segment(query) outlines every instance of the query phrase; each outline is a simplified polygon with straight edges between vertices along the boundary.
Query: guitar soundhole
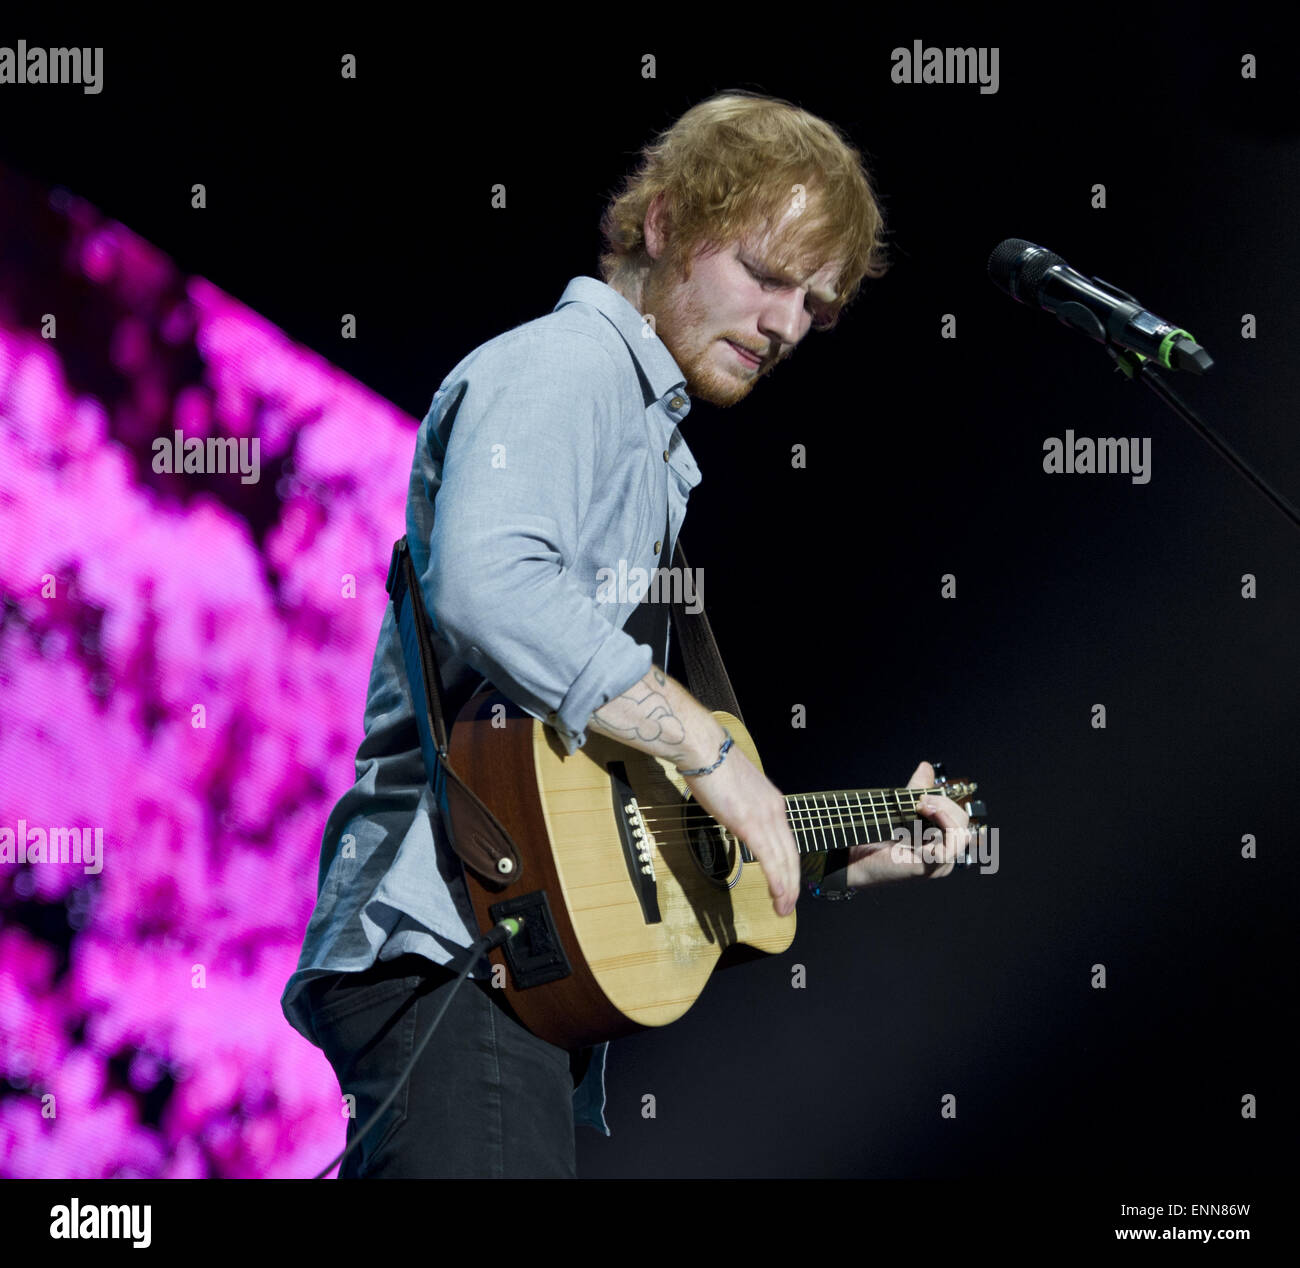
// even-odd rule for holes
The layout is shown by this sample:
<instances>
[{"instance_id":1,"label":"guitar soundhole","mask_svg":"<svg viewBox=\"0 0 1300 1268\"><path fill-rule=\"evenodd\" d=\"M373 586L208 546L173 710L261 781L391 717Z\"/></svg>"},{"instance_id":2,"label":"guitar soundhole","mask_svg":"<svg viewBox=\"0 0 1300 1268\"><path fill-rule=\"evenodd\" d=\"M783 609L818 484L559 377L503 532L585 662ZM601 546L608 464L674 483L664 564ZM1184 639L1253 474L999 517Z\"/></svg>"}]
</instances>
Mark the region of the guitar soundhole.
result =
<instances>
[{"instance_id":1,"label":"guitar soundhole","mask_svg":"<svg viewBox=\"0 0 1300 1268\"><path fill-rule=\"evenodd\" d=\"M708 879L721 884L726 884L735 864L735 846L725 834L720 825L710 821L707 825L692 828L689 833L690 847L696 864Z\"/></svg>"}]
</instances>

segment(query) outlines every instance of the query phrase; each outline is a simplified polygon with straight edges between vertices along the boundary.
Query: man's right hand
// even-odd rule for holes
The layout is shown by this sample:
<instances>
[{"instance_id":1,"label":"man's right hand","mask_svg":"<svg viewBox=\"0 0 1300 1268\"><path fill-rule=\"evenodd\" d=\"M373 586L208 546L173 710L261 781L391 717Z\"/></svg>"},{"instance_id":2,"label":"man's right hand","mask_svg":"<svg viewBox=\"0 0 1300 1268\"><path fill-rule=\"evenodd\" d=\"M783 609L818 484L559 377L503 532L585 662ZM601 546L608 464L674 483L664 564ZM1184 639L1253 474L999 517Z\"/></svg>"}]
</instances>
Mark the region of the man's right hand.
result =
<instances>
[{"instance_id":1,"label":"man's right hand","mask_svg":"<svg viewBox=\"0 0 1300 1268\"><path fill-rule=\"evenodd\" d=\"M696 802L744 843L764 870L777 915L789 915L795 908L801 882L801 861L790 825L784 796L734 743L721 765L707 775L682 776ZM711 765L715 755L702 765Z\"/></svg>"},{"instance_id":2,"label":"man's right hand","mask_svg":"<svg viewBox=\"0 0 1300 1268\"><path fill-rule=\"evenodd\" d=\"M794 910L801 883L801 864L783 795L734 744L720 765L707 775L682 776L697 803L745 844L764 870L777 914L787 915ZM672 762L676 769L692 770L713 765L725 736L716 718L679 683L653 663L642 679L592 713L589 727L640 751Z\"/></svg>"}]
</instances>

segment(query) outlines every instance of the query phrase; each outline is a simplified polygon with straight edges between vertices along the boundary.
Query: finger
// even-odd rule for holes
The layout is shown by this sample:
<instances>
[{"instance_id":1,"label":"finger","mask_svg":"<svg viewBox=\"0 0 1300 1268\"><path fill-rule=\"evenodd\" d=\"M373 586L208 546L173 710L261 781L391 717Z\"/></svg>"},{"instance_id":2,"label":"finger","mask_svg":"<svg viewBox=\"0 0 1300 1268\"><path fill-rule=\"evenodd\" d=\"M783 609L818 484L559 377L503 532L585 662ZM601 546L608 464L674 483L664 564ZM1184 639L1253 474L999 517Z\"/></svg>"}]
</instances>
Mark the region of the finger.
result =
<instances>
[{"instance_id":1,"label":"finger","mask_svg":"<svg viewBox=\"0 0 1300 1268\"><path fill-rule=\"evenodd\" d=\"M750 847L763 868L769 887L769 893L777 913L783 915L792 910L798 895L800 872L799 855L787 827L788 841L778 831L761 837L756 850L752 842Z\"/></svg>"},{"instance_id":2,"label":"finger","mask_svg":"<svg viewBox=\"0 0 1300 1268\"><path fill-rule=\"evenodd\" d=\"M941 848L935 852L935 856L930 865L930 878L946 877L954 871L958 859L973 842L973 830L964 824L956 827L945 827L943 840Z\"/></svg>"},{"instance_id":3,"label":"finger","mask_svg":"<svg viewBox=\"0 0 1300 1268\"><path fill-rule=\"evenodd\" d=\"M799 896L802 876L802 861L793 835L787 822L783 819L779 831L782 842L787 879L787 894L788 902L787 911L792 910Z\"/></svg>"},{"instance_id":4,"label":"finger","mask_svg":"<svg viewBox=\"0 0 1300 1268\"><path fill-rule=\"evenodd\" d=\"M923 816L932 820L947 831L961 829L965 829L969 822L970 817L968 812L945 795L929 793L918 801L918 812Z\"/></svg>"},{"instance_id":5,"label":"finger","mask_svg":"<svg viewBox=\"0 0 1300 1268\"><path fill-rule=\"evenodd\" d=\"M775 855L778 860L787 893L792 894L797 893L800 877L800 857L797 845L787 817L784 802L772 822L772 843Z\"/></svg>"},{"instance_id":6,"label":"finger","mask_svg":"<svg viewBox=\"0 0 1300 1268\"><path fill-rule=\"evenodd\" d=\"M918 813L932 825L923 832L923 839L928 837L923 855L928 876L947 875L955 866L955 860L966 843L969 815L946 796L929 794L918 801ZM932 834L936 829L942 833L942 841L934 841Z\"/></svg>"},{"instance_id":7,"label":"finger","mask_svg":"<svg viewBox=\"0 0 1300 1268\"><path fill-rule=\"evenodd\" d=\"M921 761L906 785L907 788L923 788L933 786L935 775L932 765L927 761Z\"/></svg>"},{"instance_id":8,"label":"finger","mask_svg":"<svg viewBox=\"0 0 1300 1268\"><path fill-rule=\"evenodd\" d=\"M907 870L907 874L914 877L926 875L932 865L926 861L930 852L934 847L923 842L919 849L914 847L909 852L911 861Z\"/></svg>"}]
</instances>

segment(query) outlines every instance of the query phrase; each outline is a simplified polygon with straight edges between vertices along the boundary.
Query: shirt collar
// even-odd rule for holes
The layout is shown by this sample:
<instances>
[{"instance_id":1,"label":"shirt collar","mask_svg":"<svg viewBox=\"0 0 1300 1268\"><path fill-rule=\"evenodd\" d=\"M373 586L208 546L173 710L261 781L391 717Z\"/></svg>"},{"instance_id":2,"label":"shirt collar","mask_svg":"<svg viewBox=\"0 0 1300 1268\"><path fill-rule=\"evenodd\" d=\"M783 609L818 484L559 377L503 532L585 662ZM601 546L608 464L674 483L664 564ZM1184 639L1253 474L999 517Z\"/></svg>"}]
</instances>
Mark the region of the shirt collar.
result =
<instances>
[{"instance_id":1,"label":"shirt collar","mask_svg":"<svg viewBox=\"0 0 1300 1268\"><path fill-rule=\"evenodd\" d=\"M579 276L569 282L554 311L571 302L586 302L600 311L620 333L656 399L661 399L670 395L681 395L684 406L689 403L683 374L668 349L647 324L641 313L622 295L604 282L591 277ZM682 417L686 411L679 407L676 412Z\"/></svg>"}]
</instances>

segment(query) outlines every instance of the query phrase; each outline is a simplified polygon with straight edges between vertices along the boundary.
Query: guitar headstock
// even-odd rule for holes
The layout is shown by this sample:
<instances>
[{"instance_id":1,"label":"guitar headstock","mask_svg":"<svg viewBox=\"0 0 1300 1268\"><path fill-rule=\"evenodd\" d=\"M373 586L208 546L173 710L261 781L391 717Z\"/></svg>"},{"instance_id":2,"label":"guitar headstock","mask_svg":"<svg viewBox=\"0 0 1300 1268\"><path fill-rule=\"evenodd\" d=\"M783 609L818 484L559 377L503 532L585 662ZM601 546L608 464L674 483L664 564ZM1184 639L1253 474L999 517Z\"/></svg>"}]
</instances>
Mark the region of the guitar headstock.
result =
<instances>
[{"instance_id":1,"label":"guitar headstock","mask_svg":"<svg viewBox=\"0 0 1300 1268\"><path fill-rule=\"evenodd\" d=\"M987 815L987 808L982 800L975 800L973 796L978 787L976 781L963 779L954 781L948 780L941 762L932 762L935 773L935 786L946 796L966 810L969 817L968 827L978 831ZM971 852L971 843L955 859L955 867L971 867L978 861Z\"/></svg>"}]
</instances>

